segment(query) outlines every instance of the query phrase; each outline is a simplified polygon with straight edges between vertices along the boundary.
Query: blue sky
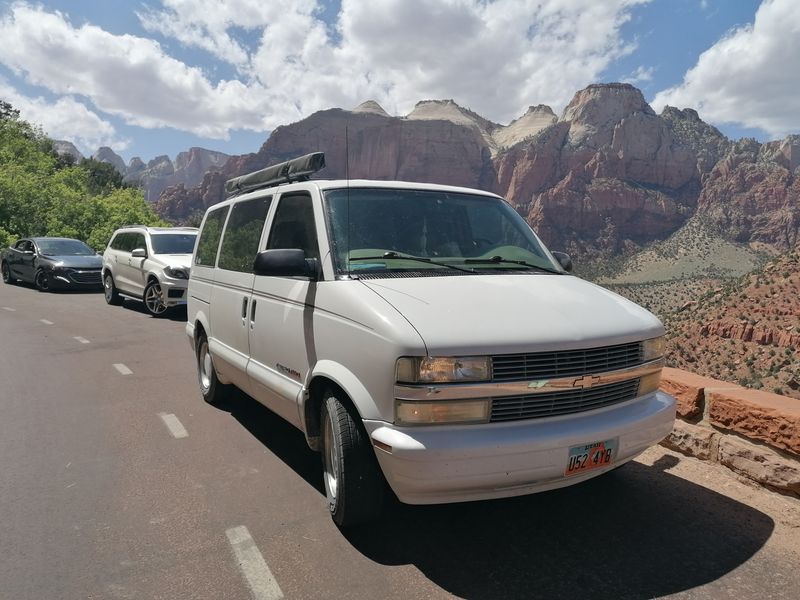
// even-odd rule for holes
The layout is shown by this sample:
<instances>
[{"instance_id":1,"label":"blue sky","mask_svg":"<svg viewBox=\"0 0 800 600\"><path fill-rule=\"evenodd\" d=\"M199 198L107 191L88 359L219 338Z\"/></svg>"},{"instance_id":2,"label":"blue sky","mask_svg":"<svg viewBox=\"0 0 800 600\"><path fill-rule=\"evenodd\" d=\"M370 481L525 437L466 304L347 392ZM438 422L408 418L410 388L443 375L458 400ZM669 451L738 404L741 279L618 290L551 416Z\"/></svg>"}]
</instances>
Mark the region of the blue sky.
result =
<instances>
[{"instance_id":1,"label":"blue sky","mask_svg":"<svg viewBox=\"0 0 800 600\"><path fill-rule=\"evenodd\" d=\"M143 0L136 3L54 0L34 2L0 0L0 97L20 109L24 118L41 124L52 137L73 141L86 156L107 144L127 161L135 155L147 160L198 146L234 154L256 151L274 128L330 107L352 108L366 99L375 99L392 115L406 115L418 100L449 98L502 125L523 114L527 106L545 103L560 113L576 91L594 82L627 81L638 87L658 112L666 104L697 109L701 117L734 138L752 136L764 141L800 131L800 3L795 0L418 0Z\"/></svg>"}]
</instances>

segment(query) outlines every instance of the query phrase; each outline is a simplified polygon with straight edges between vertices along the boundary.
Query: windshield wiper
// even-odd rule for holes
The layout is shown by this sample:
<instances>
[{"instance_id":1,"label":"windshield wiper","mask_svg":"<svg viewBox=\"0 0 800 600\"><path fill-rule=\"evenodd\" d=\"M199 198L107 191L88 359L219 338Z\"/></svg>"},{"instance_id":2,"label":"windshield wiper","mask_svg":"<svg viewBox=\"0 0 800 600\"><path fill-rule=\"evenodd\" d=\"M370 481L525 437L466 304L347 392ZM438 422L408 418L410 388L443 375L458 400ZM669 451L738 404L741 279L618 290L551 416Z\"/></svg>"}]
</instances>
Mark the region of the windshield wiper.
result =
<instances>
[{"instance_id":1,"label":"windshield wiper","mask_svg":"<svg viewBox=\"0 0 800 600\"><path fill-rule=\"evenodd\" d=\"M421 257L399 253L392 251L387 251L381 255L358 257L353 257L349 258L349 261L375 260L392 259L417 261L433 265L445 267L456 270L469 273L474 273L474 269L467 269L447 263L436 261L426 257Z\"/></svg>"},{"instance_id":2,"label":"windshield wiper","mask_svg":"<svg viewBox=\"0 0 800 600\"><path fill-rule=\"evenodd\" d=\"M519 260L507 259L497 255L487 258L465 259L465 264L514 264L524 266L530 268L535 269L554 274L563 274L562 272L538 265Z\"/></svg>"}]
</instances>

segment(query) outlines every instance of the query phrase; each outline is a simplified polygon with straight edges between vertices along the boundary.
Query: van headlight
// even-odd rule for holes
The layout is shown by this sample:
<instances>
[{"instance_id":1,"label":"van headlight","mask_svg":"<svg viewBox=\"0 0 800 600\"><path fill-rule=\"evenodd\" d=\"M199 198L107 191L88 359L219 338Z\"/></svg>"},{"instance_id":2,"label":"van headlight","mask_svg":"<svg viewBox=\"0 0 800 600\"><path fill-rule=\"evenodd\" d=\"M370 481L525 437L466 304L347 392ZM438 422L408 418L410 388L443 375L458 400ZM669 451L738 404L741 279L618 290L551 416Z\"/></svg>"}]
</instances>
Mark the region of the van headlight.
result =
<instances>
[{"instance_id":1,"label":"van headlight","mask_svg":"<svg viewBox=\"0 0 800 600\"><path fill-rule=\"evenodd\" d=\"M396 378L398 383L447 383L454 382L487 381L491 380L492 366L492 361L490 357L400 357L396 365Z\"/></svg>"},{"instance_id":2,"label":"van headlight","mask_svg":"<svg viewBox=\"0 0 800 600\"><path fill-rule=\"evenodd\" d=\"M485 423L489 421L490 409L490 401L486 399L473 399L462 401L432 402L424 401L408 401L397 399L395 403L396 425L426 425L450 423Z\"/></svg>"},{"instance_id":3,"label":"van headlight","mask_svg":"<svg viewBox=\"0 0 800 600\"><path fill-rule=\"evenodd\" d=\"M650 339L643 341L643 357L644 361L650 361L664 356L665 350L665 339L664 335L659 337Z\"/></svg>"}]
</instances>

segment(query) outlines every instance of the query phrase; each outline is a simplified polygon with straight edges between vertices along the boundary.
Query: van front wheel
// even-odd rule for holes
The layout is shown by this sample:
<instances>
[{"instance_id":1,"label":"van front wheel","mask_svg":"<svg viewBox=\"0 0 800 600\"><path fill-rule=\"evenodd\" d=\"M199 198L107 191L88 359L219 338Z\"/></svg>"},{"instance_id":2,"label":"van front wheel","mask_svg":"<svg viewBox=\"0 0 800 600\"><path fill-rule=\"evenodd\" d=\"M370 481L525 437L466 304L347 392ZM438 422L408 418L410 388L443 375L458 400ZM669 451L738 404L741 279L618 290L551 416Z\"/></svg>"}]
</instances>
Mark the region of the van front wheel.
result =
<instances>
[{"instance_id":1,"label":"van front wheel","mask_svg":"<svg viewBox=\"0 0 800 600\"><path fill-rule=\"evenodd\" d=\"M351 406L343 404L334 391L328 390L323 401L321 418L322 428L322 454L325 488L330 512L335 523L341 527L348 527L375 519L380 515L384 492L384 482L367 434L361 426L360 418Z\"/></svg>"}]
</instances>

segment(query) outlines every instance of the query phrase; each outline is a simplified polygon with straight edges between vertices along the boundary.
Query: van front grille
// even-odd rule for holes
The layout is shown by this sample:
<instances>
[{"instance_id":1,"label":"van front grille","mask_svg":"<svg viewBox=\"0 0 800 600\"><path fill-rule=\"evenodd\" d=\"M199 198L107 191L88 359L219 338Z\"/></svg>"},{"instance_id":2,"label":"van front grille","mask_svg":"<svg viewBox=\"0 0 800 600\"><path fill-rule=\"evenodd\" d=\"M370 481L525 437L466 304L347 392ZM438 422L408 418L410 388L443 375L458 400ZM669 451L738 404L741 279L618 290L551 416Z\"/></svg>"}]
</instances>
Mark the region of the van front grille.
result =
<instances>
[{"instance_id":1,"label":"van front grille","mask_svg":"<svg viewBox=\"0 0 800 600\"><path fill-rule=\"evenodd\" d=\"M541 380L584 375L623 369L638 365L643 362L642 342L595 348L537 353L500 355L493 356L493 381L512 381Z\"/></svg>"},{"instance_id":2,"label":"van front grille","mask_svg":"<svg viewBox=\"0 0 800 600\"><path fill-rule=\"evenodd\" d=\"M497 397L492 399L491 422L509 421L549 417L583 412L617 404L633 399L638 395L639 378L617 383L589 388L578 388L562 391L515 396Z\"/></svg>"}]
</instances>

